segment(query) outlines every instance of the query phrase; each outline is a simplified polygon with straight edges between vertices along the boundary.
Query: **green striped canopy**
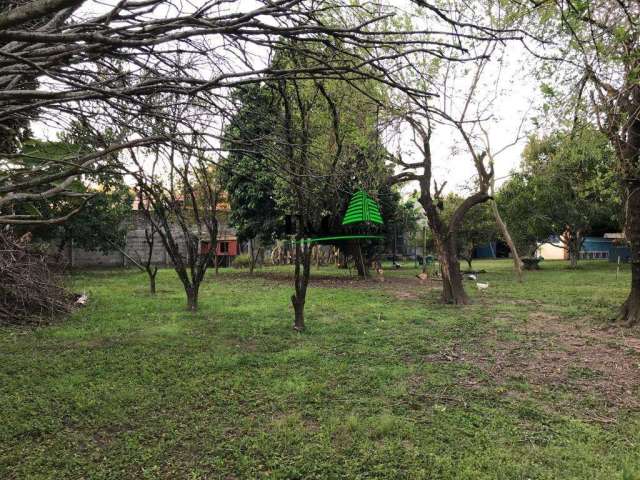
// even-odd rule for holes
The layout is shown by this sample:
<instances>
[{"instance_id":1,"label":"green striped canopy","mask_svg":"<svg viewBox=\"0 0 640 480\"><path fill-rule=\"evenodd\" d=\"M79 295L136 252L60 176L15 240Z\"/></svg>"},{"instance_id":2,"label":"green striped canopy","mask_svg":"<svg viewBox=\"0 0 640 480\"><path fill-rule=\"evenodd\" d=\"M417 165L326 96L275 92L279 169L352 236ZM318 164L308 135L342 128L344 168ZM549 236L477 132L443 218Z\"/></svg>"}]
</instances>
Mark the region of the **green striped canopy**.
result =
<instances>
[{"instance_id":1,"label":"green striped canopy","mask_svg":"<svg viewBox=\"0 0 640 480\"><path fill-rule=\"evenodd\" d=\"M358 190L351 198L347 210L342 221L342 225L346 225L364 222L383 224L383 220L377 203L365 192L362 190Z\"/></svg>"}]
</instances>

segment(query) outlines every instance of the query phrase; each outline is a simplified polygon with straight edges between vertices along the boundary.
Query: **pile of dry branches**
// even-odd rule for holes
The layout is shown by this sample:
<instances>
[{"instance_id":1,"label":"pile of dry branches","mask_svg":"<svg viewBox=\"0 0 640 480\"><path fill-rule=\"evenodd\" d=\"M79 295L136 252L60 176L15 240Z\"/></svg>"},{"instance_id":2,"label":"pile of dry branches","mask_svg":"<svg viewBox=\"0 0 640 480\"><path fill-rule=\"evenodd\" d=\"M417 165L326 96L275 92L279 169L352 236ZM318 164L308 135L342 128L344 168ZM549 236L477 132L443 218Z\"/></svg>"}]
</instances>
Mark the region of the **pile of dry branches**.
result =
<instances>
[{"instance_id":1,"label":"pile of dry branches","mask_svg":"<svg viewBox=\"0 0 640 480\"><path fill-rule=\"evenodd\" d=\"M51 258L45 253L33 247L30 242L31 238L29 234L17 239L12 234L5 232L0 232L0 324L32 324L45 322L58 314L68 312L72 305L72 295L62 287L60 278L51 262Z\"/></svg>"}]
</instances>

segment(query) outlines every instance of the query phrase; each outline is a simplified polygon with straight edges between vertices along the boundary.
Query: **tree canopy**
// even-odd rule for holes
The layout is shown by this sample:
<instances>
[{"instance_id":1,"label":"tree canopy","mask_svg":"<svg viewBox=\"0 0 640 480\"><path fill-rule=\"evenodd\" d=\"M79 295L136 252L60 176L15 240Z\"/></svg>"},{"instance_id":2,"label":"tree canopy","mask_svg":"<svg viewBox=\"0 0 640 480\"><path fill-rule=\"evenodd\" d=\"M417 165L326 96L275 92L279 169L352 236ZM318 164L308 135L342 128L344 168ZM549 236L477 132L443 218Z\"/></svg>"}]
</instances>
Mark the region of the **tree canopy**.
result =
<instances>
[{"instance_id":1,"label":"tree canopy","mask_svg":"<svg viewBox=\"0 0 640 480\"><path fill-rule=\"evenodd\" d=\"M47 200L35 198L18 204L14 207L13 216L57 218L65 218L66 221L51 225L19 226L18 231L25 230L31 231L35 240L53 243L60 251L72 242L78 247L88 250L98 250L105 253L124 246L127 226L126 222L130 219L133 196L131 189L124 182L122 176L108 172L103 172L76 177L66 188L85 200L84 205L79 210L74 202L68 201L71 196L67 195ZM20 154L13 159L14 166L13 175L28 175L35 168L43 168L52 159L58 160L79 155L87 147L80 142L70 143L71 136L62 136L61 141L49 142L30 139L21 144ZM52 188L44 184L41 188Z\"/></svg>"},{"instance_id":2,"label":"tree canopy","mask_svg":"<svg viewBox=\"0 0 640 480\"><path fill-rule=\"evenodd\" d=\"M400 195L386 183L391 172L385 161L389 154L382 144L378 134L378 105L374 98L384 96L384 90L371 82L360 81L355 89L336 81L317 81L309 80L279 85L269 84L248 86L235 91L238 109L225 131L225 148L230 153L221 161L219 171L223 184L228 192L232 212L231 219L243 239L258 237L267 242L282 234L286 226L286 217L292 214L294 203L291 174L283 159L290 155L287 150L291 145L285 127L286 115L291 115L293 129L301 136L302 115L306 114L308 168L304 172L304 194L307 211L306 235L341 232L341 220L352 193L361 188L373 196L381 206L383 218L396 218ZM295 96L299 101L290 111L282 98L282 93Z\"/></svg>"},{"instance_id":3,"label":"tree canopy","mask_svg":"<svg viewBox=\"0 0 640 480\"><path fill-rule=\"evenodd\" d=\"M530 137L524 152L520 171L514 173L510 179L503 185L498 194L498 202L516 242L526 254L533 255L538 243L547 241L553 235L561 238L571 258L576 261L585 236L590 233L602 233L619 228L621 212L616 178L611 169L614 154L604 136L592 128L585 127L577 131L571 132L559 131L545 137Z\"/></svg>"}]
</instances>

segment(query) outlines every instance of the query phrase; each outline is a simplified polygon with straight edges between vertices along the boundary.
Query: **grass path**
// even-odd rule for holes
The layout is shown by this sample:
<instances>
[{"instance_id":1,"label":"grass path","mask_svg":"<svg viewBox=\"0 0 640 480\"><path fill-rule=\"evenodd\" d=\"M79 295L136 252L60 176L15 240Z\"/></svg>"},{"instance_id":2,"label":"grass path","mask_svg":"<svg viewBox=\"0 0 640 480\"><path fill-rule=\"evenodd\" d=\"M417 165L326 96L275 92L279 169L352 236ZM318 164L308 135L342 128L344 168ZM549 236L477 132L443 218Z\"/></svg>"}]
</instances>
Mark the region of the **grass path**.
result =
<instances>
[{"instance_id":1,"label":"grass path","mask_svg":"<svg viewBox=\"0 0 640 480\"><path fill-rule=\"evenodd\" d=\"M636 479L640 473L640 332L607 327L607 319L625 296L629 277L627 270L616 280L615 267L605 262L584 262L579 271L566 270L564 263L546 262L544 270L528 274L525 284L514 284L507 260L474 264L488 271L480 279L491 284L482 294L468 284L476 303L464 308L437 305L438 288L418 283L413 268L385 272L385 281L359 282L330 267L315 271L307 302L307 333L292 332L286 267L253 277L234 271L211 274L202 290L199 313L184 312L184 295L172 270L159 272L157 299L147 295L143 275L133 271L105 271L74 274L73 287L90 293L90 304L61 323L35 329L0 328L0 479L256 479Z\"/></svg>"}]
</instances>

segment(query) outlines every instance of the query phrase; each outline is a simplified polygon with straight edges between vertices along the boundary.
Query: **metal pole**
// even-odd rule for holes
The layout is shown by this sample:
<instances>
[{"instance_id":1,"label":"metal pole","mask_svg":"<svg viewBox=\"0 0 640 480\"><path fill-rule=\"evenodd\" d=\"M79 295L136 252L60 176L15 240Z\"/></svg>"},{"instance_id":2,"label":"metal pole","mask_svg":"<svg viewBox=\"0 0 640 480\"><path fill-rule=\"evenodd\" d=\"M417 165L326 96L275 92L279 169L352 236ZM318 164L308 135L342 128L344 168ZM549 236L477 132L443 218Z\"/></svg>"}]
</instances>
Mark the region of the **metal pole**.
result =
<instances>
[{"instance_id":1,"label":"metal pole","mask_svg":"<svg viewBox=\"0 0 640 480\"><path fill-rule=\"evenodd\" d=\"M423 273L426 273L426 241L427 243L426 236L427 227L425 223L425 225L423 225L423 253L422 251L423 260L422 265L423 263Z\"/></svg>"},{"instance_id":2,"label":"metal pole","mask_svg":"<svg viewBox=\"0 0 640 480\"><path fill-rule=\"evenodd\" d=\"M396 261L397 241L397 226L394 222L394 238L393 257L393 263L395 267Z\"/></svg>"}]
</instances>

